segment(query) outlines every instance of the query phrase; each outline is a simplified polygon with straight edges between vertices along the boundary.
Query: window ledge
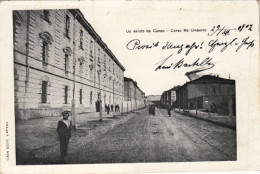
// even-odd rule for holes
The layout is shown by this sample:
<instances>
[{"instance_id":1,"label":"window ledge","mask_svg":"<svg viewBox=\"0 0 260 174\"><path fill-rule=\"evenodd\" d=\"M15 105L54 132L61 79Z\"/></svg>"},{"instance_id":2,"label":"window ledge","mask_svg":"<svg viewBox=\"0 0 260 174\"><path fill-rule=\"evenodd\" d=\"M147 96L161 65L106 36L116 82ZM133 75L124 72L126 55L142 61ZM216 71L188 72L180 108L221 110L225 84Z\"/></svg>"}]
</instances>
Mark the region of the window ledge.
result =
<instances>
[{"instance_id":1,"label":"window ledge","mask_svg":"<svg viewBox=\"0 0 260 174\"><path fill-rule=\"evenodd\" d=\"M48 67L48 62L44 61L42 61L42 65L46 67L47 65Z\"/></svg>"},{"instance_id":2,"label":"window ledge","mask_svg":"<svg viewBox=\"0 0 260 174\"><path fill-rule=\"evenodd\" d=\"M50 108L51 107L50 103L39 103L39 108Z\"/></svg>"}]
</instances>

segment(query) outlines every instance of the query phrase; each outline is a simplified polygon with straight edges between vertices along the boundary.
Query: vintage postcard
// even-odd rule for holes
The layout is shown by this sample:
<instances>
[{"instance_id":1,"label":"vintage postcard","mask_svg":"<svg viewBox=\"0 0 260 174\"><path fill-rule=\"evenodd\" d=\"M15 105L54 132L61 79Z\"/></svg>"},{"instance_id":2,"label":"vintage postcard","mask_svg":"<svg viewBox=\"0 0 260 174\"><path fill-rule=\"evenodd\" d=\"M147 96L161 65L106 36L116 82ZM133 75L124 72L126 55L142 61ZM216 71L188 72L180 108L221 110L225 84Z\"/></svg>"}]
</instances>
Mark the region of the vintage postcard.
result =
<instances>
[{"instance_id":1,"label":"vintage postcard","mask_svg":"<svg viewBox=\"0 0 260 174\"><path fill-rule=\"evenodd\" d=\"M1 72L1 173L136 173L216 171L244 171L260 169L260 161L259 77L259 3L255 1L132 1L34 2L0 2Z\"/></svg>"}]
</instances>

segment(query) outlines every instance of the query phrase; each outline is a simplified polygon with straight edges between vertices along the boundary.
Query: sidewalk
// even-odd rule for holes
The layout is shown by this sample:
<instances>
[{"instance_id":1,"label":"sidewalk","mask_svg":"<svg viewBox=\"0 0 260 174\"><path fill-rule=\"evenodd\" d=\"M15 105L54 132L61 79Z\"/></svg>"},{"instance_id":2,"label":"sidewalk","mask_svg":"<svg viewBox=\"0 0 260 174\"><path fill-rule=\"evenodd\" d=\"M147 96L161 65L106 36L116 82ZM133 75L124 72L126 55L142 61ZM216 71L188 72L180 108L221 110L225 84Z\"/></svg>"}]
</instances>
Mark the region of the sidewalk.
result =
<instances>
[{"instance_id":1,"label":"sidewalk","mask_svg":"<svg viewBox=\"0 0 260 174\"><path fill-rule=\"evenodd\" d=\"M59 117L49 117L39 118L27 120L17 120L15 125L16 133L16 154L17 164L29 164L27 163L33 164L35 161L35 164L39 164L39 160L44 163L51 163L48 161L44 162L43 158L44 154L51 150L55 152L54 156L59 154L58 146L59 148L59 142L58 135L56 131L58 121L63 118L61 116ZM102 123L99 119L99 112L95 112L93 113L85 113L76 115L76 126L77 130L72 132L72 138L70 139L75 139L82 138L89 134L90 131L97 128L100 130L104 129L105 125L113 124L112 122L126 116L126 113L122 116L120 112L112 112L108 115L104 111L102 114Z\"/></svg>"},{"instance_id":2,"label":"sidewalk","mask_svg":"<svg viewBox=\"0 0 260 174\"><path fill-rule=\"evenodd\" d=\"M180 109L180 111L176 108L174 111L174 112L179 113L183 115L189 116L195 118L209 122L225 127L235 130L236 130L236 116L226 116L220 115L216 113L212 113L208 114L208 112L203 112L198 110L196 115L196 110L189 110L189 112L186 110L185 109L183 113L183 109Z\"/></svg>"}]
</instances>

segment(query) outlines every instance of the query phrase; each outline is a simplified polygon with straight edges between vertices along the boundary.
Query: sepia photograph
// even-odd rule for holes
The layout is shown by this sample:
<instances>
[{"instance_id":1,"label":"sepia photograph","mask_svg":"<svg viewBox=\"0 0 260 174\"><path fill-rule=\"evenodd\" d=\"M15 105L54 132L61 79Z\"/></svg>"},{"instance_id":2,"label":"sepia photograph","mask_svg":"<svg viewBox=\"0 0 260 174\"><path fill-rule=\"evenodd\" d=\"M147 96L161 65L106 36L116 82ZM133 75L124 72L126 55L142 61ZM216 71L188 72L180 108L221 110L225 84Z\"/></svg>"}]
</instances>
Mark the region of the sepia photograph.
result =
<instances>
[{"instance_id":1,"label":"sepia photograph","mask_svg":"<svg viewBox=\"0 0 260 174\"><path fill-rule=\"evenodd\" d=\"M126 170L115 167L111 172L127 171L133 166L130 172L158 172L191 171L206 171L230 171L254 169L260 165L255 159L259 151L255 150L260 141L260 137L256 138L258 133L260 120L257 116L259 109L259 31L258 12L255 1L212 1L195 1L189 2L171 1L115 2L117 1L104 2L84 1L86 2L46 3L48 4L27 3L27 7L20 2L14 5L1 4L1 18L5 12L7 17L0 24L5 23L6 35L6 44L0 45L7 48L6 59L1 61L1 77L4 83L1 88L2 129L2 149L5 165L23 169L30 167L46 167L43 171L57 166L70 168L74 164L93 169L87 171L93 174L97 171L94 164L107 166L121 164ZM247 13L249 8L252 8L252 15ZM0 33L2 38L3 34L3 28ZM4 74L11 74L7 78Z\"/></svg>"},{"instance_id":2,"label":"sepia photograph","mask_svg":"<svg viewBox=\"0 0 260 174\"><path fill-rule=\"evenodd\" d=\"M35 164L121 163L158 162L218 161L228 161L236 160L236 113L235 80L222 78L213 74L202 75L197 73L205 69L188 72L182 78L188 81L184 84L174 83L174 79L168 82L172 85L172 89L165 89L160 95L146 94L135 79L124 75L125 68L87 20L79 9L47 10L13 10L14 66L16 137L16 159L17 165ZM139 41L134 41L136 46ZM129 48L133 44L129 42Z\"/></svg>"}]
</instances>

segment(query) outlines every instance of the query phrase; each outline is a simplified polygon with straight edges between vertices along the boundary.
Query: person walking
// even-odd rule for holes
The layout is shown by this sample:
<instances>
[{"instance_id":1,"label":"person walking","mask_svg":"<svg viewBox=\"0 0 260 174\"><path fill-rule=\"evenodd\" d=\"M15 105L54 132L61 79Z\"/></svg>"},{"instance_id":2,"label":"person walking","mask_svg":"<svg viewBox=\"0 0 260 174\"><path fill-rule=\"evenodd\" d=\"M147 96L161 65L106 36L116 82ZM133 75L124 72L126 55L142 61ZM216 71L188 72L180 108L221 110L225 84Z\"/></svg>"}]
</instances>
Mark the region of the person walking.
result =
<instances>
[{"instance_id":1,"label":"person walking","mask_svg":"<svg viewBox=\"0 0 260 174\"><path fill-rule=\"evenodd\" d=\"M105 112L107 112L107 104L105 104Z\"/></svg>"},{"instance_id":2,"label":"person walking","mask_svg":"<svg viewBox=\"0 0 260 174\"><path fill-rule=\"evenodd\" d=\"M171 117L171 106L169 104L168 109L167 107L169 117Z\"/></svg>"},{"instance_id":3,"label":"person walking","mask_svg":"<svg viewBox=\"0 0 260 174\"><path fill-rule=\"evenodd\" d=\"M107 106L107 115L109 115L110 109L109 103Z\"/></svg>"},{"instance_id":4,"label":"person walking","mask_svg":"<svg viewBox=\"0 0 260 174\"><path fill-rule=\"evenodd\" d=\"M114 108L113 104L111 104L111 112L113 112L113 108Z\"/></svg>"},{"instance_id":5,"label":"person walking","mask_svg":"<svg viewBox=\"0 0 260 174\"><path fill-rule=\"evenodd\" d=\"M115 107L115 112L119 111L118 110L118 104L116 104Z\"/></svg>"},{"instance_id":6,"label":"person walking","mask_svg":"<svg viewBox=\"0 0 260 174\"><path fill-rule=\"evenodd\" d=\"M69 140L71 136L71 125L72 125L70 120L68 120L69 117L71 112L69 111L65 111L60 114L63 116L63 119L62 119L58 122L57 129L58 134L60 143L60 162L62 163L66 162L64 160L66 155L67 155Z\"/></svg>"}]
</instances>

